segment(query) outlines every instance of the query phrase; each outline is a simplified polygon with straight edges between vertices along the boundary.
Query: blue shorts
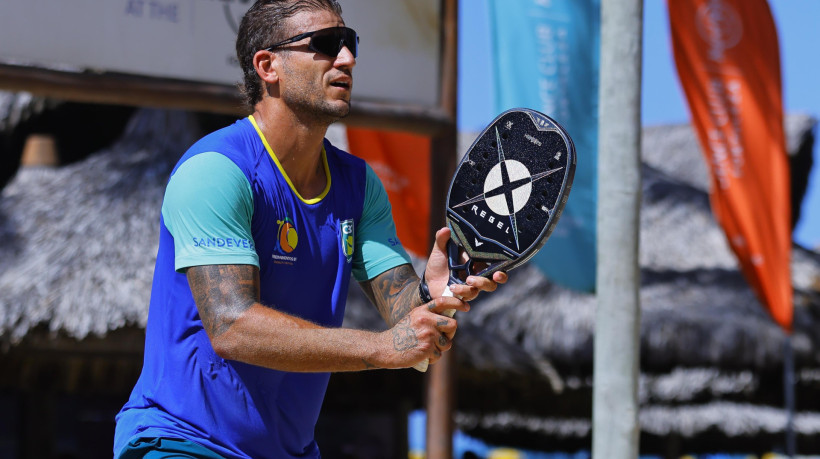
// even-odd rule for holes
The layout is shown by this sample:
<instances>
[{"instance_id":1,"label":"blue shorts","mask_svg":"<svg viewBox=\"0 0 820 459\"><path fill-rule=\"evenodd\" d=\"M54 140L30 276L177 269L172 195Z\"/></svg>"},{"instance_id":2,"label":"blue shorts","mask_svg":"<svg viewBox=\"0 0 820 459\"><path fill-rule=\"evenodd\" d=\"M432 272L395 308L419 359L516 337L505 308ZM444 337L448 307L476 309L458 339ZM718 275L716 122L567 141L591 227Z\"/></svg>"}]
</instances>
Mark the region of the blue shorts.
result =
<instances>
[{"instance_id":1,"label":"blue shorts","mask_svg":"<svg viewBox=\"0 0 820 459\"><path fill-rule=\"evenodd\" d=\"M119 453L118 459L144 459L179 458L206 459L224 459L223 457L204 447L196 443L187 440L171 438L134 438Z\"/></svg>"}]
</instances>

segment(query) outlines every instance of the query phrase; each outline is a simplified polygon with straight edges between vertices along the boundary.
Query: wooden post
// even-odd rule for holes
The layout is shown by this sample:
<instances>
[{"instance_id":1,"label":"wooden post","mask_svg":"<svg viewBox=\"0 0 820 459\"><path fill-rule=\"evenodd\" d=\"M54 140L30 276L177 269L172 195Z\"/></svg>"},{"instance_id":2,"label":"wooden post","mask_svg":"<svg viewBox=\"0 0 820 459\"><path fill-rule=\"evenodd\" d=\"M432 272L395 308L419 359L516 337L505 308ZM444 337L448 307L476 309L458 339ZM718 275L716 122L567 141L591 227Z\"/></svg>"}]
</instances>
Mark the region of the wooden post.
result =
<instances>
[{"instance_id":1,"label":"wooden post","mask_svg":"<svg viewBox=\"0 0 820 459\"><path fill-rule=\"evenodd\" d=\"M445 225L444 211L446 204L446 193L450 178L455 169L457 150L457 62L458 0L442 0L442 22L443 26L440 105L451 121L433 138L431 148L431 214L430 222L431 242L436 231ZM426 433L427 459L452 459L452 445L453 427L452 414L455 407L455 375L456 367L454 347L441 358L435 365L431 365L428 371L426 388L427 426Z\"/></svg>"},{"instance_id":2,"label":"wooden post","mask_svg":"<svg viewBox=\"0 0 820 459\"><path fill-rule=\"evenodd\" d=\"M45 134L32 134L27 137L23 150L21 158L21 166L26 167L54 167L59 165L59 159L55 140L53 136Z\"/></svg>"}]
</instances>

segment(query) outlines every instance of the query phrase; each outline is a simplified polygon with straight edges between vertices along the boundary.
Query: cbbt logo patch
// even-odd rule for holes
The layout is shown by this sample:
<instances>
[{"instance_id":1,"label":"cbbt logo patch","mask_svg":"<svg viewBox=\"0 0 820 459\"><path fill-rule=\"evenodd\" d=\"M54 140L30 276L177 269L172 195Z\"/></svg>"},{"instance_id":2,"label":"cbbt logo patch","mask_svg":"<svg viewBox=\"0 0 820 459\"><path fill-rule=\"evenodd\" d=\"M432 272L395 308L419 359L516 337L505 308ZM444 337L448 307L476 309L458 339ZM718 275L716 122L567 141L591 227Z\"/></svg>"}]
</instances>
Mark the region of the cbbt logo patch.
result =
<instances>
[{"instance_id":1,"label":"cbbt logo patch","mask_svg":"<svg viewBox=\"0 0 820 459\"><path fill-rule=\"evenodd\" d=\"M348 219L339 222L340 228L340 238L341 248L346 258L347 264L352 261L354 249L354 219Z\"/></svg>"}]
</instances>

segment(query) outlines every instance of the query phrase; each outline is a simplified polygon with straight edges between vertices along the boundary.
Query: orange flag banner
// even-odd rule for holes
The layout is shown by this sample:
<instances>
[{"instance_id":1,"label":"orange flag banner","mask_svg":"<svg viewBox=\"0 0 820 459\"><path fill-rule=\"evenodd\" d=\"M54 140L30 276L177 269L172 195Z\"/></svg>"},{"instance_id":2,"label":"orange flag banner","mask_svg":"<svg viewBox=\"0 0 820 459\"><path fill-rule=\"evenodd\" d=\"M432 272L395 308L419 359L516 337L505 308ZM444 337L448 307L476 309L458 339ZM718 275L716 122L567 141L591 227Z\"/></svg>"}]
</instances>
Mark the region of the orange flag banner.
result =
<instances>
[{"instance_id":1,"label":"orange flag banner","mask_svg":"<svg viewBox=\"0 0 820 459\"><path fill-rule=\"evenodd\" d=\"M790 272L791 245L789 175L784 133L779 48L775 25L766 0L668 0L674 54L680 80L688 101L693 123L711 172L711 202L714 214L724 230L730 245L739 260L743 274L775 321L787 331L791 331L793 316L793 297Z\"/></svg>"},{"instance_id":2,"label":"orange flag banner","mask_svg":"<svg viewBox=\"0 0 820 459\"><path fill-rule=\"evenodd\" d=\"M430 155L431 147L429 138L409 133L352 128L347 128L349 152L367 161L383 184L387 192L391 205L398 236L405 248L415 256L426 257L431 248L429 233L430 217Z\"/></svg>"}]
</instances>

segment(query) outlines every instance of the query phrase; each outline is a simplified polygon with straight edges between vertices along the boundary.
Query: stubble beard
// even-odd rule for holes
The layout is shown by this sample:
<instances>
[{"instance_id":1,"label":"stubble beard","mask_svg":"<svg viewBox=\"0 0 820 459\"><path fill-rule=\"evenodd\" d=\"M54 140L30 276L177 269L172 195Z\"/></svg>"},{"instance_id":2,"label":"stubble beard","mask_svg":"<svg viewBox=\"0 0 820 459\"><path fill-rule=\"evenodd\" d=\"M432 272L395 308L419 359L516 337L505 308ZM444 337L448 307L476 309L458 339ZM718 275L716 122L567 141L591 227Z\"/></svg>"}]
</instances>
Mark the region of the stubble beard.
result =
<instances>
[{"instance_id":1,"label":"stubble beard","mask_svg":"<svg viewBox=\"0 0 820 459\"><path fill-rule=\"evenodd\" d=\"M350 100L344 100L328 101L325 97L325 91L321 84L317 84L314 80L309 80L288 71L290 80L296 83L291 91L282 92L282 99L302 122L314 125L323 125L327 126L349 115L350 111Z\"/></svg>"}]
</instances>

